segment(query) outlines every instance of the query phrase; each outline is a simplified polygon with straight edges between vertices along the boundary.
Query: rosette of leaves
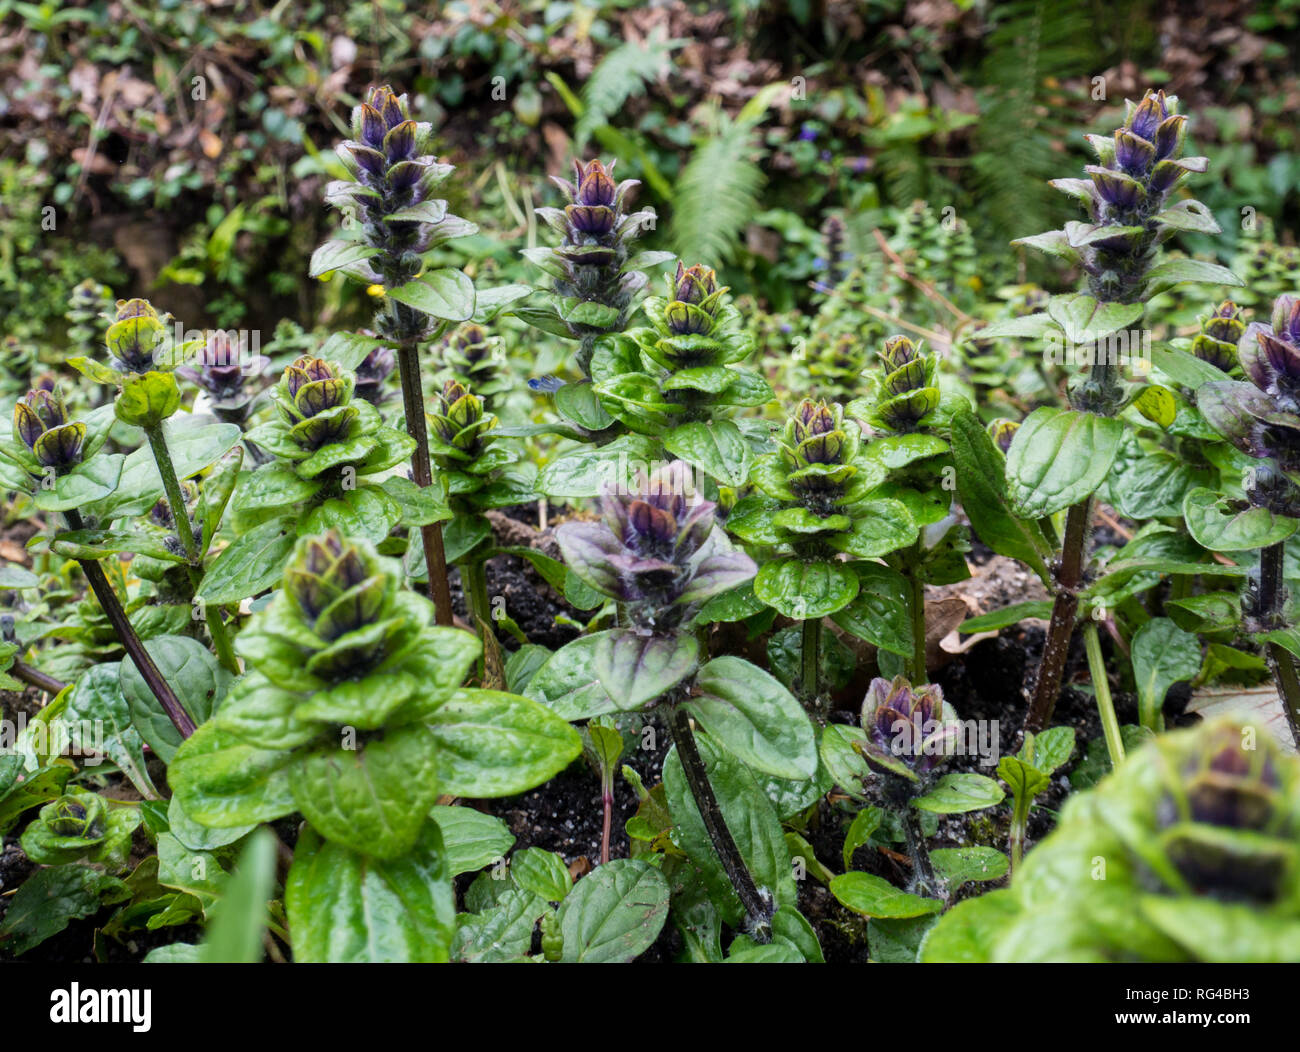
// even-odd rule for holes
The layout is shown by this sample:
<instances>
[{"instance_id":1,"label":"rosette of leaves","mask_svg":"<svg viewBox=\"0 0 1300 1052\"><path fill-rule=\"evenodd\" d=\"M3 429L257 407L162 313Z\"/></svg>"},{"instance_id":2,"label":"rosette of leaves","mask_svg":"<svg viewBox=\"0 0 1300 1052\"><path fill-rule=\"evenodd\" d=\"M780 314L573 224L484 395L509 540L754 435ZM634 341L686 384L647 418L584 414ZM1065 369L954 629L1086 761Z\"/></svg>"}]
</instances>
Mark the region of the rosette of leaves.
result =
<instances>
[{"instance_id":1,"label":"rosette of leaves","mask_svg":"<svg viewBox=\"0 0 1300 1052\"><path fill-rule=\"evenodd\" d=\"M660 437L667 452L706 472L722 485L737 486L743 483L752 464L751 446L738 424L724 418L737 407L763 405L773 396L766 379L738 365L752 354L753 344L737 309L726 301L727 287L718 285L715 271L700 264L688 268L679 262L675 275L669 276L667 297L647 297L642 309L651 324L601 342L590 365L596 391L605 409L634 432Z\"/></svg>"},{"instance_id":2,"label":"rosette of leaves","mask_svg":"<svg viewBox=\"0 0 1300 1052\"><path fill-rule=\"evenodd\" d=\"M882 462L867 455L858 423L847 419L839 404L805 400L795 409L778 440L778 451L758 460L750 476L757 491L739 500L726 522L729 531L766 556L753 587L757 599L784 616L804 622L803 685L810 698L817 696L818 641L821 619L847 608L859 594L863 575L877 573L844 558L873 561L917 542L918 526L904 502L881 494L889 473Z\"/></svg>"},{"instance_id":3,"label":"rosette of leaves","mask_svg":"<svg viewBox=\"0 0 1300 1052\"><path fill-rule=\"evenodd\" d=\"M1002 789L990 778L975 773L943 774L943 768L962 746L963 726L938 685L913 685L900 675L892 680L874 678L861 708L860 729L839 725L829 725L821 747L826 764L844 788L859 799L874 798L880 806L866 806L851 827L846 858L884 823L882 807L896 815L914 869L905 893L914 899L911 912L889 912L896 889L882 878L852 871L831 881L831 892L850 909L881 918L922 915L940 910L951 889L946 878L961 860L957 852L930 853L922 817L976 810L993 806L1003 799ZM994 849L964 849L968 860L978 857L985 865L981 876L963 875L963 879L992 880L1007 872L1007 859Z\"/></svg>"},{"instance_id":4,"label":"rosette of leaves","mask_svg":"<svg viewBox=\"0 0 1300 1052\"><path fill-rule=\"evenodd\" d=\"M290 508L297 509L299 536L332 524L377 542L402 519L406 488L391 482L382 486L371 478L408 460L416 444L409 436L383 424L379 412L367 401L355 398L356 375L335 362L305 355L290 364L269 394L276 415L248 431L248 439L278 459L258 469L236 491L233 507L242 531L287 514Z\"/></svg>"},{"instance_id":5,"label":"rosette of leaves","mask_svg":"<svg viewBox=\"0 0 1300 1052\"><path fill-rule=\"evenodd\" d=\"M788 863L741 851L730 831L738 823L762 829L757 838L787 857L777 817L754 775L807 783L818 773L814 729L796 699L774 678L743 659L728 655L701 662L701 644L693 619L704 601L730 591L752 578L757 567L747 555L733 549L714 520L715 506L692 491L688 466L677 460L642 478L632 494L605 488L601 522L568 521L557 528L556 537L570 570L591 588L617 602L617 627L582 637L556 651L528 681L527 693L569 720L579 720L620 711L657 709L663 712L676 746L664 765L669 806L706 886L704 891L727 922L765 930L778 908L795 905Z\"/></svg>"},{"instance_id":6,"label":"rosette of leaves","mask_svg":"<svg viewBox=\"0 0 1300 1052\"><path fill-rule=\"evenodd\" d=\"M535 470L530 463L512 469L518 458L517 452L497 440L498 419L486 411L482 400L457 380L446 380L430 415L430 452L439 474L453 517L446 530L447 558L461 566L467 604L473 617L485 626L492 623L482 566L492 553L488 544L492 532L483 511L523 503L535 497Z\"/></svg>"},{"instance_id":7,"label":"rosette of leaves","mask_svg":"<svg viewBox=\"0 0 1300 1052\"><path fill-rule=\"evenodd\" d=\"M41 808L37 817L24 830L20 842L24 852L35 863L41 865L61 865L81 862L115 872L124 868L131 849L132 834L141 822L139 809L121 805L110 808L104 798L95 793L75 787Z\"/></svg>"},{"instance_id":8,"label":"rosette of leaves","mask_svg":"<svg viewBox=\"0 0 1300 1052\"><path fill-rule=\"evenodd\" d=\"M655 211L649 208L628 212L628 196L639 180L614 181L612 173L615 163L574 161L574 181L551 177L569 203L563 208L542 207L535 212L562 237L558 247L527 249L522 254L553 278L552 290L543 295L545 306L515 308L515 315L543 331L580 341L575 360L584 377L590 377L590 366L596 340L604 334L622 331L626 326L637 294L647 285L647 275L639 269L673 258L669 252L630 253L633 242L656 222Z\"/></svg>"},{"instance_id":9,"label":"rosette of leaves","mask_svg":"<svg viewBox=\"0 0 1300 1052\"><path fill-rule=\"evenodd\" d=\"M923 961L1143 961L1296 962L1300 954L1300 761L1284 752L1265 731L1229 717L1154 738L1093 789L1070 796L1055 830L1026 856L1010 887L958 905L931 931L922 949Z\"/></svg>"},{"instance_id":10,"label":"rosette of leaves","mask_svg":"<svg viewBox=\"0 0 1300 1052\"><path fill-rule=\"evenodd\" d=\"M349 540L332 530L299 540L274 600L252 618L236 642L248 668L218 711L182 745L169 771L169 780L187 815L214 828L238 827L300 811L321 836L360 854L390 860L411 851L420 839L431 808L441 793L471 797L510 795L541 783L575 759L582 748L577 734L561 720L529 700L497 691L465 689L460 684L481 651L475 636L459 630L433 626L432 603L401 586L401 568L363 541Z\"/></svg>"},{"instance_id":11,"label":"rosette of leaves","mask_svg":"<svg viewBox=\"0 0 1300 1052\"><path fill-rule=\"evenodd\" d=\"M910 434L925 430L936 423L935 411L940 407L941 395L937 382L938 358L906 336L896 335L888 338L879 354L882 370L868 374L867 380L872 386L871 394L849 404L848 411L869 424L873 430L892 435Z\"/></svg>"},{"instance_id":12,"label":"rosette of leaves","mask_svg":"<svg viewBox=\"0 0 1300 1052\"><path fill-rule=\"evenodd\" d=\"M313 255L309 272L314 278L334 271L367 285L382 285L384 294L375 321L381 337L400 343L427 337L437 323L467 321L476 309L473 282L455 268L425 269L424 255L447 240L475 233L477 226L449 213L446 200L434 196L437 188L454 169L434 157L432 125L412 119L408 98L385 86L370 88L364 101L352 111L351 139L340 144L337 152L351 178L328 184L325 201L358 225L360 238L341 237L324 242Z\"/></svg>"},{"instance_id":13,"label":"rosette of leaves","mask_svg":"<svg viewBox=\"0 0 1300 1052\"><path fill-rule=\"evenodd\" d=\"M910 549L889 557L890 565L905 577L910 595L912 648L909 673L914 683L925 682L924 583L951 584L970 576L963 554L970 549L967 532L951 512L952 488L944 470L951 472L947 436L954 414L967 408L963 397L941 395L937 381L938 357L904 335L894 335L885 340L879 355L880 368L868 375L869 394L849 404L846 412L867 423L873 434L866 454L890 470L890 480L879 492L904 503L922 532Z\"/></svg>"},{"instance_id":14,"label":"rosette of leaves","mask_svg":"<svg viewBox=\"0 0 1300 1052\"><path fill-rule=\"evenodd\" d=\"M14 404L12 431L0 437L0 479L7 489L34 494L37 507L50 512L73 508L111 493L122 471L122 456L99 452L108 438L112 422L111 406L92 411L84 420L72 420L58 386L33 388Z\"/></svg>"}]
</instances>

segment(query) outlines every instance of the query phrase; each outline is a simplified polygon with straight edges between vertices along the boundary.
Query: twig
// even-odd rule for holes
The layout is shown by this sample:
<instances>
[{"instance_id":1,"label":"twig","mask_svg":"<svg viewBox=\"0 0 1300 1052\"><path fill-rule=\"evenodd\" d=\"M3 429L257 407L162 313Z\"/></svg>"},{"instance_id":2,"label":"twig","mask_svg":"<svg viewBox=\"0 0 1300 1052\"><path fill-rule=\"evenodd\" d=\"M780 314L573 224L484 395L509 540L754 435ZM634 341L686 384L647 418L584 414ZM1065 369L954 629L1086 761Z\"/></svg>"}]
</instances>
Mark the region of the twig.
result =
<instances>
[{"instance_id":1,"label":"twig","mask_svg":"<svg viewBox=\"0 0 1300 1052\"><path fill-rule=\"evenodd\" d=\"M44 673L20 660L15 659L9 670L15 678L48 694L55 696L69 685Z\"/></svg>"}]
</instances>

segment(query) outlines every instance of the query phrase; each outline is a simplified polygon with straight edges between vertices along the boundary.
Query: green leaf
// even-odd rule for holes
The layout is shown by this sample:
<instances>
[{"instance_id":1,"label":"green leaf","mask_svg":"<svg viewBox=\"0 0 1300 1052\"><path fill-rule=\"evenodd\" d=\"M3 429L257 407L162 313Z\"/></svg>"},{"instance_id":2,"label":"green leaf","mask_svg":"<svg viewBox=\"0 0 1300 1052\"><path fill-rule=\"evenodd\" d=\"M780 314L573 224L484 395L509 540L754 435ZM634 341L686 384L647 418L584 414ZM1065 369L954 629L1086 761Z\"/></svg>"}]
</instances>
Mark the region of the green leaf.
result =
<instances>
[{"instance_id":1,"label":"green leaf","mask_svg":"<svg viewBox=\"0 0 1300 1052\"><path fill-rule=\"evenodd\" d=\"M853 525L851 531L831 537L830 542L837 549L865 559L879 558L913 544L917 538L920 528L906 505L900 500L886 498L866 501L855 507Z\"/></svg>"},{"instance_id":2,"label":"green leaf","mask_svg":"<svg viewBox=\"0 0 1300 1052\"><path fill-rule=\"evenodd\" d=\"M854 599L859 589L859 579L852 567L844 563L827 561L806 562L790 555L764 564L754 580L754 592L757 597L783 615L796 620L820 618L842 609Z\"/></svg>"},{"instance_id":3,"label":"green leaf","mask_svg":"<svg viewBox=\"0 0 1300 1052\"><path fill-rule=\"evenodd\" d=\"M511 305L531 295L534 290L531 286L522 284L512 284L488 289L476 289L474 314L471 320L479 324L487 324L504 312L508 312Z\"/></svg>"},{"instance_id":4,"label":"green leaf","mask_svg":"<svg viewBox=\"0 0 1300 1052\"><path fill-rule=\"evenodd\" d=\"M1068 761L1073 753L1075 745L1075 730L1070 727L1061 726L1047 729L1035 735L1027 735L1019 755L1038 770L1049 775L1054 772Z\"/></svg>"},{"instance_id":5,"label":"green leaf","mask_svg":"<svg viewBox=\"0 0 1300 1052\"><path fill-rule=\"evenodd\" d=\"M504 857L515 842L515 837L501 819L467 806L435 805L429 815L439 827L449 876L453 877L485 867Z\"/></svg>"},{"instance_id":6,"label":"green leaf","mask_svg":"<svg viewBox=\"0 0 1300 1052\"><path fill-rule=\"evenodd\" d=\"M122 890L126 887L121 881L86 866L73 864L49 867L38 870L17 889L0 924L0 944L15 956L20 955L61 931L73 920L90 916L99 911L104 892Z\"/></svg>"},{"instance_id":7,"label":"green leaf","mask_svg":"<svg viewBox=\"0 0 1300 1052\"><path fill-rule=\"evenodd\" d=\"M599 633L574 640L557 650L532 677L527 686L527 695L545 706L565 721L573 721L618 711L618 706L606 690L596 669L596 652L605 645L602 639L607 633Z\"/></svg>"},{"instance_id":8,"label":"green leaf","mask_svg":"<svg viewBox=\"0 0 1300 1052\"><path fill-rule=\"evenodd\" d=\"M664 436L664 446L668 452L703 471L722 485L737 487L744 485L754 461L753 449L733 422L724 420L712 422L696 421L675 428Z\"/></svg>"},{"instance_id":9,"label":"green leaf","mask_svg":"<svg viewBox=\"0 0 1300 1052\"><path fill-rule=\"evenodd\" d=\"M963 621L958 627L959 633L970 634L987 631L994 631L1017 624L1024 619L1031 618L1047 619L1051 615L1053 604L1051 600L1034 600L1009 605Z\"/></svg>"},{"instance_id":10,"label":"green leaf","mask_svg":"<svg viewBox=\"0 0 1300 1052\"><path fill-rule=\"evenodd\" d=\"M196 725L203 723L212 713L229 688L231 676L208 650L190 636L159 636L144 642L144 647L158 669ZM122 693L129 705L132 721L144 740L163 761L170 764L181 741L179 733L131 660L127 659L119 664L119 681Z\"/></svg>"},{"instance_id":11,"label":"green leaf","mask_svg":"<svg viewBox=\"0 0 1300 1052\"><path fill-rule=\"evenodd\" d=\"M930 791L912 801L913 805L922 810L941 814L962 813L977 810L996 805L1004 799L1004 792L992 778L974 773L964 772L945 775Z\"/></svg>"},{"instance_id":12,"label":"green leaf","mask_svg":"<svg viewBox=\"0 0 1300 1052\"><path fill-rule=\"evenodd\" d=\"M71 768L62 765L44 768L34 771L25 771L24 756L16 753L0 754L0 833L8 832L24 812L59 797L73 772Z\"/></svg>"},{"instance_id":13,"label":"green leaf","mask_svg":"<svg viewBox=\"0 0 1300 1052\"><path fill-rule=\"evenodd\" d=\"M847 831L842 849L842 861L846 871L851 869L853 855L858 849L866 844L882 823L884 814L881 808L869 805L864 807L856 814Z\"/></svg>"},{"instance_id":14,"label":"green leaf","mask_svg":"<svg viewBox=\"0 0 1300 1052\"><path fill-rule=\"evenodd\" d=\"M194 820L216 828L236 827L274 820L292 812L295 808L287 771L293 756L286 750L268 750L255 748L209 723L202 726L178 748L168 771L170 785L186 811Z\"/></svg>"},{"instance_id":15,"label":"green leaf","mask_svg":"<svg viewBox=\"0 0 1300 1052\"><path fill-rule=\"evenodd\" d=\"M296 806L319 833L344 847L379 858L397 858L412 849L440 792L437 777L439 767L438 744L419 724L384 730L381 737L372 737L359 749L326 742L301 755L289 768L289 778Z\"/></svg>"},{"instance_id":16,"label":"green leaf","mask_svg":"<svg viewBox=\"0 0 1300 1052\"><path fill-rule=\"evenodd\" d=\"M528 848L515 853L510 862L510 876L520 888L535 894L549 902L559 902L565 899L574 883L564 860L558 854L538 848Z\"/></svg>"},{"instance_id":17,"label":"green leaf","mask_svg":"<svg viewBox=\"0 0 1300 1052\"><path fill-rule=\"evenodd\" d=\"M454 890L437 823L428 823L413 851L391 861L375 859L321 839L308 828L298 842L285 889L285 905L292 934L295 961L305 963L432 963L448 961L456 923Z\"/></svg>"},{"instance_id":18,"label":"green leaf","mask_svg":"<svg viewBox=\"0 0 1300 1052\"><path fill-rule=\"evenodd\" d=\"M656 868L641 859L617 859L598 867L577 883L559 908L557 919L563 942L562 961L568 963L622 963L631 961L654 943L668 915L670 888L668 882Z\"/></svg>"},{"instance_id":19,"label":"green leaf","mask_svg":"<svg viewBox=\"0 0 1300 1052\"><path fill-rule=\"evenodd\" d=\"M339 239L332 239L324 242L313 252L309 265L309 277L316 278L347 266L370 259L379 253L379 249L358 241L350 241Z\"/></svg>"},{"instance_id":20,"label":"green leaf","mask_svg":"<svg viewBox=\"0 0 1300 1052\"><path fill-rule=\"evenodd\" d=\"M93 456L71 472L56 479L52 488L39 487L35 494L35 504L39 509L49 512L59 512L82 508L113 493L118 486L124 469L124 460L120 456L106 454L102 452Z\"/></svg>"},{"instance_id":21,"label":"green leaf","mask_svg":"<svg viewBox=\"0 0 1300 1052\"><path fill-rule=\"evenodd\" d=\"M936 873L947 883L949 892L954 892L969 882L983 882L999 880L1010 870L1007 856L994 848L985 846L972 846L959 848L939 848L930 852L930 858Z\"/></svg>"},{"instance_id":22,"label":"green leaf","mask_svg":"<svg viewBox=\"0 0 1300 1052\"><path fill-rule=\"evenodd\" d=\"M1143 303L1128 304L1112 303L1101 303L1091 296L1083 293L1053 296L1049 301L1047 308L1048 315L1061 326L1067 340L1076 343L1091 343L1125 327L1142 317L1145 308Z\"/></svg>"},{"instance_id":23,"label":"green leaf","mask_svg":"<svg viewBox=\"0 0 1300 1052\"><path fill-rule=\"evenodd\" d=\"M830 884L830 891L840 903L853 912L872 918L910 918L939 912L944 908L941 900L908 894L897 889L882 877L859 872L851 872L835 877Z\"/></svg>"},{"instance_id":24,"label":"green leaf","mask_svg":"<svg viewBox=\"0 0 1300 1052\"><path fill-rule=\"evenodd\" d=\"M597 634L593 654L593 668L604 690L621 710L634 710L658 698L695 671L698 665L699 643L693 634L679 634L642 636L633 631L616 630Z\"/></svg>"},{"instance_id":25,"label":"green leaf","mask_svg":"<svg viewBox=\"0 0 1300 1052\"><path fill-rule=\"evenodd\" d=\"M1004 756L1000 760L997 768L999 777L1008 785L1016 801L1031 800L1046 789L1050 784L1050 776L1018 756Z\"/></svg>"},{"instance_id":26,"label":"green leaf","mask_svg":"<svg viewBox=\"0 0 1300 1052\"><path fill-rule=\"evenodd\" d=\"M566 454L547 464L539 474L538 491L555 498L596 497L602 483L628 487L633 487L638 468L648 474L651 465L661 458L656 440L642 435L626 435L595 449L588 447Z\"/></svg>"},{"instance_id":27,"label":"green leaf","mask_svg":"<svg viewBox=\"0 0 1300 1052\"><path fill-rule=\"evenodd\" d=\"M456 934L453 953L456 960L485 963L523 960L527 958L538 919L549 912L549 905L537 895L514 888L505 890L497 897L495 906L477 914L462 914Z\"/></svg>"},{"instance_id":28,"label":"green leaf","mask_svg":"<svg viewBox=\"0 0 1300 1052\"><path fill-rule=\"evenodd\" d=\"M1006 462L1007 489L1013 511L1024 519L1038 519L1074 505L1092 494L1107 476L1118 452L1125 428L1119 419L1055 408L1041 408L1031 413L1014 437Z\"/></svg>"},{"instance_id":29,"label":"green leaf","mask_svg":"<svg viewBox=\"0 0 1300 1052\"><path fill-rule=\"evenodd\" d=\"M1160 262L1149 271L1143 297L1148 299L1167 289L1186 282L1203 283L1220 286L1240 287L1245 283L1230 270L1220 265L1204 261L1184 258L1171 258Z\"/></svg>"},{"instance_id":30,"label":"green leaf","mask_svg":"<svg viewBox=\"0 0 1300 1052\"><path fill-rule=\"evenodd\" d=\"M375 544L382 542L401 518L401 507L384 490L373 486L363 485L343 492L339 497L332 497L313 508L298 524L299 537L323 533L333 528L346 536L360 538Z\"/></svg>"},{"instance_id":31,"label":"green leaf","mask_svg":"<svg viewBox=\"0 0 1300 1052\"><path fill-rule=\"evenodd\" d=\"M1046 311L994 322L975 331L971 338L981 340L1008 338L1038 338L1057 327Z\"/></svg>"},{"instance_id":32,"label":"green leaf","mask_svg":"<svg viewBox=\"0 0 1300 1052\"><path fill-rule=\"evenodd\" d=\"M1153 730L1163 729L1162 707L1168 690L1175 683L1195 679L1200 669L1202 656L1200 642L1196 635L1184 631L1168 618L1152 618L1134 634L1131 644L1131 656L1139 704L1141 724Z\"/></svg>"},{"instance_id":33,"label":"green leaf","mask_svg":"<svg viewBox=\"0 0 1300 1052\"><path fill-rule=\"evenodd\" d=\"M469 689L457 692L422 718L436 744L439 791L469 798L509 796L534 788L565 768L581 753L581 736L565 721L547 708L527 698L498 691Z\"/></svg>"},{"instance_id":34,"label":"green leaf","mask_svg":"<svg viewBox=\"0 0 1300 1052\"><path fill-rule=\"evenodd\" d=\"M615 420L603 407L592 384L586 381L566 384L558 389L554 395L556 408L563 417L590 431L601 431L610 426Z\"/></svg>"},{"instance_id":35,"label":"green leaf","mask_svg":"<svg viewBox=\"0 0 1300 1052\"><path fill-rule=\"evenodd\" d=\"M80 560L97 560L127 552L168 562L185 563L185 556L170 549L165 543L166 535L160 531L150 531L142 529L128 530L95 530L70 531L59 533L51 543L50 549L61 555Z\"/></svg>"},{"instance_id":36,"label":"green leaf","mask_svg":"<svg viewBox=\"0 0 1300 1052\"><path fill-rule=\"evenodd\" d=\"M91 667L79 679L69 697L63 716L69 726L73 744L85 751L92 749L103 752L114 762L145 799L157 799L159 795L149 776L143 752L144 742L132 721L130 705L121 688L118 663L103 663ZM92 728L96 732L88 739L85 732Z\"/></svg>"},{"instance_id":37,"label":"green leaf","mask_svg":"<svg viewBox=\"0 0 1300 1052\"><path fill-rule=\"evenodd\" d=\"M1254 507L1239 508L1240 503L1207 488L1189 490L1183 500L1182 511L1188 531L1196 542L1212 551L1239 552L1270 546L1292 537L1300 527L1300 520L1277 515L1266 508Z\"/></svg>"},{"instance_id":38,"label":"green leaf","mask_svg":"<svg viewBox=\"0 0 1300 1052\"><path fill-rule=\"evenodd\" d=\"M261 828L256 831L245 846L231 879L227 882L224 895L213 909L199 955L199 962L211 964L251 964L261 962L264 953L262 939L267 920L267 904L273 893L276 860L275 837L269 829Z\"/></svg>"},{"instance_id":39,"label":"green leaf","mask_svg":"<svg viewBox=\"0 0 1300 1052\"><path fill-rule=\"evenodd\" d=\"M910 587L900 573L881 564L865 562L855 565L860 584L859 593L852 602L831 616L834 622L847 632L893 654L907 658L913 656L913 639L910 615Z\"/></svg>"},{"instance_id":40,"label":"green leaf","mask_svg":"<svg viewBox=\"0 0 1300 1052\"><path fill-rule=\"evenodd\" d=\"M942 917L927 935L921 947L920 960L925 963L985 963L992 960L995 945L1000 935L1009 928L1020 912L1016 894L1009 890L996 890L978 897L961 902Z\"/></svg>"},{"instance_id":41,"label":"green leaf","mask_svg":"<svg viewBox=\"0 0 1300 1052\"><path fill-rule=\"evenodd\" d=\"M1205 383L1224 381L1228 376L1215 366L1197 357L1188 351L1180 348L1154 347L1151 352L1151 360L1153 365L1175 382L1194 391Z\"/></svg>"},{"instance_id":42,"label":"green leaf","mask_svg":"<svg viewBox=\"0 0 1300 1052\"><path fill-rule=\"evenodd\" d=\"M1153 220L1176 230L1212 234L1218 234L1222 232L1220 227L1209 208L1201 202L1194 200L1182 200L1154 215Z\"/></svg>"},{"instance_id":43,"label":"green leaf","mask_svg":"<svg viewBox=\"0 0 1300 1052\"><path fill-rule=\"evenodd\" d=\"M462 271L452 268L445 268L427 272L409 283L386 291L388 297L435 318L458 322L469 320L475 311L475 293L472 281Z\"/></svg>"},{"instance_id":44,"label":"green leaf","mask_svg":"<svg viewBox=\"0 0 1300 1052\"><path fill-rule=\"evenodd\" d=\"M198 596L209 604L236 603L255 596L269 588L279 580L297 539L291 519L274 519L257 526L237 539L221 553L205 574Z\"/></svg>"},{"instance_id":45,"label":"green leaf","mask_svg":"<svg viewBox=\"0 0 1300 1052\"><path fill-rule=\"evenodd\" d=\"M221 423L196 427L186 413L164 421L162 428L178 479L184 480L207 470L240 442L243 433L237 425ZM146 512L157 500L165 495L159 471L150 448L146 444L122 460L120 477L110 496L93 498L96 503L83 509L83 514L95 515L102 521Z\"/></svg>"},{"instance_id":46,"label":"green leaf","mask_svg":"<svg viewBox=\"0 0 1300 1052\"><path fill-rule=\"evenodd\" d=\"M724 656L712 660L702 668L696 679L696 691L685 704L700 725L734 756L755 771L783 779L808 780L818 772L817 744L812 726L802 706L775 678L740 657Z\"/></svg>"},{"instance_id":47,"label":"green leaf","mask_svg":"<svg viewBox=\"0 0 1300 1052\"><path fill-rule=\"evenodd\" d=\"M1044 558L1051 548L1036 521L1021 519L1012 512L1005 481L1005 460L982 424L971 411L963 410L953 415L951 426L952 450L957 472L957 483L959 498L976 534L992 551L1027 564L1045 583L1051 577Z\"/></svg>"}]
</instances>

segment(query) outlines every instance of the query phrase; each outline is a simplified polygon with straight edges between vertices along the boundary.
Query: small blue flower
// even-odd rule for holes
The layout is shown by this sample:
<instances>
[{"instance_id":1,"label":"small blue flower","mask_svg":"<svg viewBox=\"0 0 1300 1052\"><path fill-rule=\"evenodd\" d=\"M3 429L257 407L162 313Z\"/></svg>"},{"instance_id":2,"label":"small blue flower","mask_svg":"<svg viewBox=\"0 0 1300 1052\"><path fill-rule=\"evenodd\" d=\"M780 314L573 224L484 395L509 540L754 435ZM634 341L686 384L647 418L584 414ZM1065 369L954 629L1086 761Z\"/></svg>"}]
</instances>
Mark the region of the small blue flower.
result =
<instances>
[{"instance_id":1,"label":"small blue flower","mask_svg":"<svg viewBox=\"0 0 1300 1052\"><path fill-rule=\"evenodd\" d=\"M541 377L529 379L527 382L530 389L538 392L549 393L553 393L566 384L566 382L557 378L552 375L546 375Z\"/></svg>"}]
</instances>

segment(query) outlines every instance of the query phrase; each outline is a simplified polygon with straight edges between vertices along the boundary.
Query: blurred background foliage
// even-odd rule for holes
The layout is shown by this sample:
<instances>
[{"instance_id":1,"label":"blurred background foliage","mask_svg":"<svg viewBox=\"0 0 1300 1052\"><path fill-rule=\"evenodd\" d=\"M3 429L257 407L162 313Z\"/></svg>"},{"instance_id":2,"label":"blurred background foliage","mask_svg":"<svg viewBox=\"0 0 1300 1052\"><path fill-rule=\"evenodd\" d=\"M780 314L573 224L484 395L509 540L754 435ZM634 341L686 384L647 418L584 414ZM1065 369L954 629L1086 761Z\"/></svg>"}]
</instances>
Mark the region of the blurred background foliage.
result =
<instances>
[{"instance_id":1,"label":"blurred background foliage","mask_svg":"<svg viewBox=\"0 0 1300 1052\"><path fill-rule=\"evenodd\" d=\"M1197 151L1211 155L1213 176L1194 182L1195 193L1215 210L1227 236L1187 247L1233 261L1261 231L1292 244L1300 210L1300 0L1104 3L1099 0L893 0L691 3L454 0L448 3L212 0L0 0L0 307L5 333L27 357L63 342L70 289L85 277L106 283L119 295L147 295L188 325L273 331L284 317L308 327L365 324L364 293L306 279L306 259L331 222L320 199L350 107L371 82L392 82L439 131L445 158L458 165L452 209L479 222L481 234L456 243L453 259L490 284L534 276L517 251L540 240L532 208L556 198L545 176L567 172L572 155L617 157L619 175L643 180L639 198L661 214L653 245L713 264L774 341L801 336L781 315L818 306L831 278L876 285L892 265L886 245L963 312L1014 282L1054 280L1006 243L1061 223L1063 203L1044 183L1087 164L1078 126L1105 127L1124 100L1157 85L1185 98ZM900 281L891 308L925 329L934 302ZM830 216L844 223L830 251L823 230Z\"/></svg>"}]
</instances>

